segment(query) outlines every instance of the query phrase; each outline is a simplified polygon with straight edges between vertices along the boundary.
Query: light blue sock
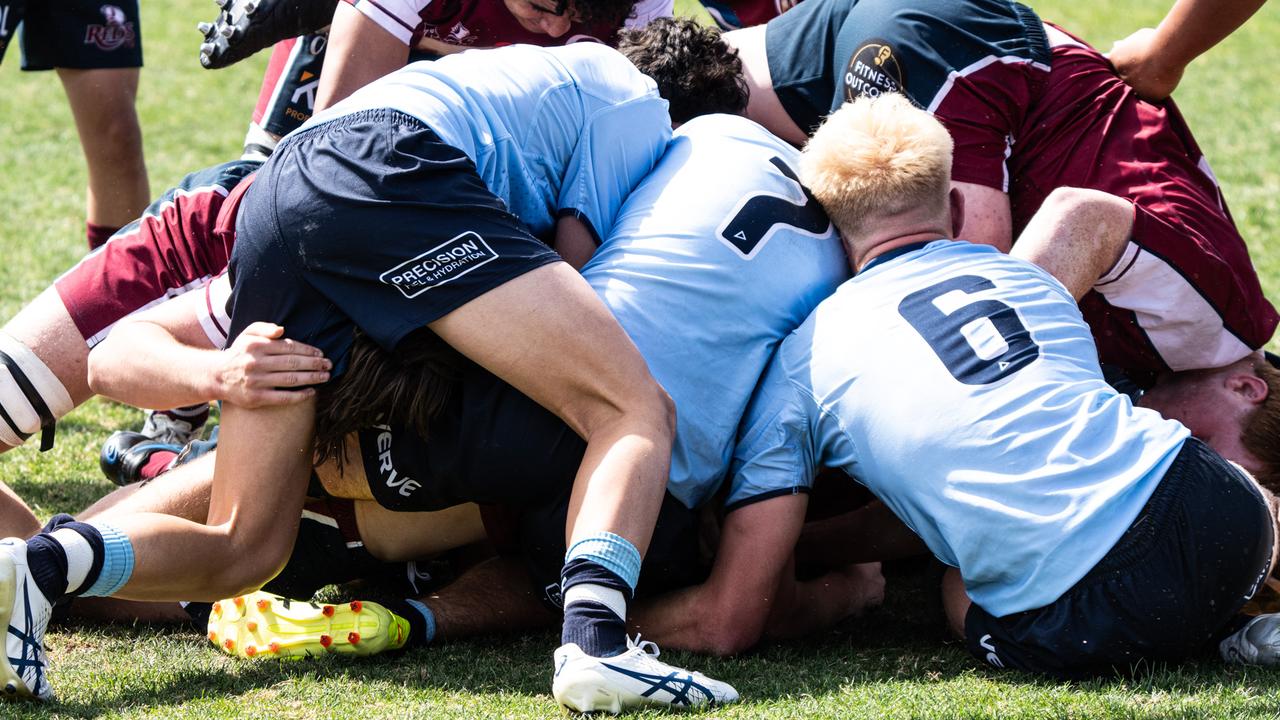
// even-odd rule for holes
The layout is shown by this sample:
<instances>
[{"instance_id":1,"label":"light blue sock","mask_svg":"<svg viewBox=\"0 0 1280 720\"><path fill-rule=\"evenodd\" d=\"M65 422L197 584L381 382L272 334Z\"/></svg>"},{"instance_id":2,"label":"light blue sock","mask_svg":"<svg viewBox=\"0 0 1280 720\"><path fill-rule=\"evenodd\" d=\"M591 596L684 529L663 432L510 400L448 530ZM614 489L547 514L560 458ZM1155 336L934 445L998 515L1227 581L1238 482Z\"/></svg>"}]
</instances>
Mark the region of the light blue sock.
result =
<instances>
[{"instance_id":1,"label":"light blue sock","mask_svg":"<svg viewBox=\"0 0 1280 720\"><path fill-rule=\"evenodd\" d=\"M81 595L87 597L98 596L105 597L113 595L121 589L131 578L135 561L133 547L127 536L112 525L91 520L88 524L96 528L101 535L104 545L103 564L96 581Z\"/></svg>"},{"instance_id":2,"label":"light blue sock","mask_svg":"<svg viewBox=\"0 0 1280 720\"><path fill-rule=\"evenodd\" d=\"M430 644L435 641L435 615L425 603L408 598L404 598L404 605L410 606L414 610L422 617L422 635L421 644ZM417 625L411 618L405 618L410 622L410 626Z\"/></svg>"},{"instance_id":3,"label":"light blue sock","mask_svg":"<svg viewBox=\"0 0 1280 720\"><path fill-rule=\"evenodd\" d=\"M638 581L641 565L641 556L637 548L629 541L613 533L600 532L578 541L568 549L565 559L566 564L574 560L585 560L593 562L614 573L626 583L633 595Z\"/></svg>"}]
</instances>

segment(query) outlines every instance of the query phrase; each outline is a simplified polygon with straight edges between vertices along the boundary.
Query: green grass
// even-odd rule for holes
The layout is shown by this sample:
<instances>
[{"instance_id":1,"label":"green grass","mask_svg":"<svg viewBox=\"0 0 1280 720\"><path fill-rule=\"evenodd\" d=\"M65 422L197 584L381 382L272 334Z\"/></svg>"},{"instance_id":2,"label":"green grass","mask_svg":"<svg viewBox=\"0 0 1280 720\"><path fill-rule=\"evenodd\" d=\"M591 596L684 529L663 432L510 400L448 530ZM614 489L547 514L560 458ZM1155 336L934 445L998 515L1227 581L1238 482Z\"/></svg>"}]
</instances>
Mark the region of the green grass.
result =
<instances>
[{"instance_id":1,"label":"green grass","mask_svg":"<svg viewBox=\"0 0 1280 720\"><path fill-rule=\"evenodd\" d=\"M542 717L560 714L549 697L550 654L556 639L549 633L455 644L393 658L287 663L233 661L216 653L195 633L171 629L88 626L51 632L52 680L61 700L50 706L0 706L0 718L149 718ZM675 661L691 664L735 684L744 694L742 705L708 714L715 717L1000 718L1280 718L1280 673L1198 664L1150 669L1129 680L1067 684L977 668L957 646L942 644L918 574L892 575L885 608L809 642L773 646L742 658L711 660L670 652ZM84 168L70 115L54 74L20 74L16 46L0 69L0 314L7 318L82 253ZM1267 246L1280 223L1280 116L1273 90L1275 68L1280 67L1280 9L1273 5L1192 68L1177 95L1219 177L1271 297L1280 297L1280 253ZM144 30L147 63L139 99L153 193L169 187L188 171L236 156L266 56L226 71L204 72L195 61L195 22L211 17L212 3L177 0L145 6ZM138 411L94 401L62 422L56 450L41 456L31 447L0 457L0 475L43 515L79 509L111 487L95 468L98 447L109 431L142 421ZM1103 48L1140 25L1156 23L1171 0L1051 0L1035 7Z\"/></svg>"}]
</instances>

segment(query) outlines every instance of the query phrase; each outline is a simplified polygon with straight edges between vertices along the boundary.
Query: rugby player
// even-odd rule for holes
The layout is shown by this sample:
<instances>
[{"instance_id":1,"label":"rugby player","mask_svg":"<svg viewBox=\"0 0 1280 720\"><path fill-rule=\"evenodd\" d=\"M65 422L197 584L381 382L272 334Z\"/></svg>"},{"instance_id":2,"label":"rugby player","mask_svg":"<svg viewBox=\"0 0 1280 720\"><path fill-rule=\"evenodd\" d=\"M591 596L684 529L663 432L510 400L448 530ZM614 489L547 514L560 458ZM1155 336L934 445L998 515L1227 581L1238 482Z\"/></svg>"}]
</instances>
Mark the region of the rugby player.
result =
<instances>
[{"instance_id":1,"label":"rugby player","mask_svg":"<svg viewBox=\"0 0 1280 720\"><path fill-rule=\"evenodd\" d=\"M854 97L898 90L937 116L955 138L954 182L966 195L964 238L1007 249L1054 188L1065 186L1100 190L1133 202L1133 235L1119 262L1104 273L1080 303L1105 364L1117 366L1147 386L1159 372L1222 367L1251 355L1271 338L1279 317L1263 295L1254 270L1206 160L1173 103L1150 105L1120 79L1101 54L1059 28L1041 22L1032 10L1009 0L823 0L807 1L763 27L728 33L725 40L739 49L752 92L747 114L789 141L800 144L825 115Z\"/></svg>"},{"instance_id":2,"label":"rugby player","mask_svg":"<svg viewBox=\"0 0 1280 720\"><path fill-rule=\"evenodd\" d=\"M798 477L812 478L812 465L823 465L820 457L807 450L804 462L765 458L761 460L778 473L757 473L765 482L755 487L740 478L729 496L720 549L708 581L668 598L649 623L644 605L637 609L637 621L646 627L648 635L664 645L721 654L739 652L753 646L764 634L788 636L823 626L813 619L832 615L827 609L840 596L798 591L785 564L795 543L805 514L808 482L794 481ZM1229 457L1251 469L1270 486L1275 484L1274 430L1280 376L1256 355L1219 370L1177 373L1163 376L1151 398L1152 406L1185 423ZM1126 202L1091 191L1059 190L1049 198L1014 250L1053 270L1075 296L1086 292L1099 264L1111 263L1122 251L1131 229L1132 211ZM843 563L885 558L883 546L870 555L866 547L849 547L824 548L824 561ZM830 546L847 526L824 521L820 539ZM1079 258L1061 251L1065 248L1077 248ZM680 618L677 624L663 622L663 618ZM779 529L771 539L765 529Z\"/></svg>"},{"instance_id":3,"label":"rugby player","mask_svg":"<svg viewBox=\"0 0 1280 720\"><path fill-rule=\"evenodd\" d=\"M521 43L554 46L583 41L614 43L620 28L642 27L655 18L672 16L672 0L591 0L546 2L531 0L436 2L429 0L398 0L391 2L348 1L327 3L327 18L299 37L290 37L274 45L245 142L246 157L266 157L282 137L307 119L367 83L405 65L407 61L445 55L468 49L495 47ZM307 2L297 9L285 2L232 0L224 3L215 23L200 25L206 39L201 48L201 62L207 67L221 67L261 48L273 25L299 14L315 14Z\"/></svg>"},{"instance_id":4,"label":"rugby player","mask_svg":"<svg viewBox=\"0 0 1280 720\"><path fill-rule=\"evenodd\" d=\"M645 571L666 582L696 580L697 547L692 510L707 503L725 475L736 429L751 390L776 345L848 272L831 225L794 178L795 151L750 121L733 116L709 116L684 123L658 167L627 200L611 235L583 274L630 335L677 403L678 432L663 518L672 541L645 561ZM456 401L449 404L449 417L432 420L425 434L396 423L360 432L350 461L337 478L331 462L316 470L326 488L401 511L432 510L466 500L523 505L517 529L521 546L533 550L530 567L551 596L558 596L558 559L564 555L561 533L572 479L585 445L559 420L480 369L461 369ZM436 619L428 599L420 610L410 606L395 609L418 627L409 637L456 636L495 628L492 619L472 616L460 627L449 610ZM233 640L222 616L217 634L233 651L266 655L272 637L254 639L242 624ZM345 402L322 400L322 411L361 416L357 403L369 393L353 389ZM106 344L95 355L95 364L106 354L128 359L127 346ZM271 624L254 610L236 619L257 622L265 635ZM358 386L384 388L397 384L379 378ZM191 495L199 483L186 478L177 485ZM355 367L338 379L338 385L354 381ZM346 646L339 637L330 647L339 652ZM725 306L736 309L732 318L724 318ZM333 425L323 414L317 425ZM746 104L740 89L736 107ZM161 483L175 488L169 475Z\"/></svg>"},{"instance_id":5,"label":"rugby player","mask_svg":"<svg viewBox=\"0 0 1280 720\"><path fill-rule=\"evenodd\" d=\"M717 115L697 118L681 126L659 165L627 199L612 233L582 273L637 346L676 404L678 423L668 490L641 584L652 593L701 578L693 509L707 506L726 474L735 433L750 393L779 340L847 275L846 262L828 222L794 178L796 151L744 118ZM584 445L562 422L481 370L462 369L456 397L423 434L400 422L361 431L340 477L329 462L316 470L327 491L402 511L434 510L464 500L514 506L504 534L515 537L543 605L554 606L560 593L555 577L564 550L561 535L571 482ZM530 587L523 570L498 561L478 571L490 579L472 591L483 593L484 603L468 602L465 585L393 610L416 628L408 636L416 642L510 628L549 617L526 593L495 594L496 589ZM220 644L231 638L233 652L258 655L276 639L267 629L273 626L250 598L239 604L223 601L222 608L249 608L214 619ZM362 415L356 406L367 391L351 391L346 402L323 401L318 426L335 424L325 414ZM848 594L848 615L876 598L874 573L862 574L873 590ZM103 345L93 361L130 359L123 346ZM331 621L317 614L310 647L317 648ZM402 382L379 379L358 385L381 389ZM383 528L360 522L365 540ZM328 647L340 650L346 647L339 636ZM339 385L351 381L354 369L341 376ZM492 513L487 526L503 517ZM198 485L188 478L179 487ZM244 627L255 622L262 632Z\"/></svg>"},{"instance_id":6,"label":"rugby player","mask_svg":"<svg viewBox=\"0 0 1280 720\"><path fill-rule=\"evenodd\" d=\"M51 446L56 421L91 396L88 355L122 318L179 294L202 289L209 279L224 270L234 238L234 222L239 204L258 162L236 161L192 173L158 199L137 220L123 228L98 251L85 257L19 312L0 332L0 361L8 371L0 373L0 453L22 444L33 434L40 431L42 450ZM316 349L277 339L279 328L256 327L228 352L208 355L204 364L171 366L155 375L149 393L161 403L146 405L147 397L125 397L121 400L146 407L192 406L181 417L153 416L150 434L183 443L203 422L209 400L236 398L241 405L299 401L309 393L274 392L273 387L295 387L324 381L327 362ZM226 317L218 302L200 303L200 320L189 340L218 350L226 346ZM145 344L132 349L145 357ZM279 370L301 373L292 378Z\"/></svg>"},{"instance_id":7,"label":"rugby player","mask_svg":"<svg viewBox=\"0 0 1280 720\"><path fill-rule=\"evenodd\" d=\"M52 3L6 0L0 4L0 61L20 26L22 30L22 67L23 71L56 70L68 99L88 169L86 239L90 250L102 245L114 232L138 216L150 197L141 130L135 107L142 57L142 47L138 0L113 0L109 5L92 0Z\"/></svg>"},{"instance_id":8,"label":"rugby player","mask_svg":"<svg viewBox=\"0 0 1280 720\"><path fill-rule=\"evenodd\" d=\"M1132 404L1103 381L1091 335L1066 287L1038 266L979 245L949 240L963 224L963 195L948 188L953 143L942 125L897 95L859 100L833 114L805 149L801 176L834 219L857 274L784 341L752 400L735 455L730 504L760 498L758 488L790 483L801 493L819 466L839 467L870 489L917 533L938 557L956 569L947 585L947 615L976 658L996 666L1073 678L1130 667L1143 660L1179 660L1227 633L1237 611L1261 584L1275 561L1275 499L1242 470L1175 421ZM1125 202L1102 195L1093 210L1106 234L1123 239L1132 215ZM1256 408L1255 391L1238 389L1213 395L1241 416ZM884 395L907 381L918 391ZM738 587L747 595L770 584Z\"/></svg>"},{"instance_id":9,"label":"rugby player","mask_svg":"<svg viewBox=\"0 0 1280 720\"><path fill-rule=\"evenodd\" d=\"M584 678L601 659L626 653L624 610L662 498L673 430L670 400L648 373L639 354L582 279L530 234L569 234L586 243L611 224L624 196L665 149L672 119L653 84L613 50L583 43L555 51L522 46L417 64L373 84L293 136L287 151L267 164L242 201L232 262L231 337L256 321L275 321L335 359L335 374L341 374L357 327L390 352L409 334L424 328L556 413L587 442L569 510L569 550L562 574L566 597L562 654L577 652ZM149 599L226 597L259 586L281 568L293 539L293 525L276 521L300 511L308 474L315 400L257 410L226 403L207 525L159 515L131 515L110 524L71 523L6 548L9 598L16 600L10 636L22 639L9 656L31 660L9 679L16 693L48 696L39 641L48 600L68 593ZM619 692L597 673L556 698L581 710L619 702ZM185 558L195 552L246 560L193 573ZM363 241L384 222L397 229L372 246Z\"/></svg>"}]
</instances>

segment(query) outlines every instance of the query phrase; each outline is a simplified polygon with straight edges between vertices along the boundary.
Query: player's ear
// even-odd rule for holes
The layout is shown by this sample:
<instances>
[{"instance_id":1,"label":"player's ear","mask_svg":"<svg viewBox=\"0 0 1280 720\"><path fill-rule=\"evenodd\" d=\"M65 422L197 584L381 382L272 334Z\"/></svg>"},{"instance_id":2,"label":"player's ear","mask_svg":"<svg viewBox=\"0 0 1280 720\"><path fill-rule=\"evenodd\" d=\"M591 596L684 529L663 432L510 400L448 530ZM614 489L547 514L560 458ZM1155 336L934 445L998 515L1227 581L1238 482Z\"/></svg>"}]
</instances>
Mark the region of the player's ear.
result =
<instances>
[{"instance_id":1,"label":"player's ear","mask_svg":"<svg viewBox=\"0 0 1280 720\"><path fill-rule=\"evenodd\" d=\"M950 188L948 199L949 203L951 225L950 231L952 239L958 238L963 227L964 223L964 210L965 206L963 193L957 188Z\"/></svg>"},{"instance_id":2,"label":"player's ear","mask_svg":"<svg viewBox=\"0 0 1280 720\"><path fill-rule=\"evenodd\" d=\"M1227 389L1236 394L1251 404L1256 405L1260 404L1266 400L1269 394L1269 388L1265 380L1252 371L1230 374L1225 380Z\"/></svg>"}]
</instances>

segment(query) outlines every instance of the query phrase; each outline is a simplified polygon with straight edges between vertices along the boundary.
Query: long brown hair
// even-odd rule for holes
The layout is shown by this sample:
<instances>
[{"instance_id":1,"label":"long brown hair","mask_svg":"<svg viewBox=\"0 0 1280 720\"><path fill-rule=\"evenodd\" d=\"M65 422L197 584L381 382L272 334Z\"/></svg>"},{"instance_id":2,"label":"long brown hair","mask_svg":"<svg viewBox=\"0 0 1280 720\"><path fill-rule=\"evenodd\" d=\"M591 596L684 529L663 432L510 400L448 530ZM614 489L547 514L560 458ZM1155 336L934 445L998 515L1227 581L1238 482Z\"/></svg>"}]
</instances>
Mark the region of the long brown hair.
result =
<instances>
[{"instance_id":1,"label":"long brown hair","mask_svg":"<svg viewBox=\"0 0 1280 720\"><path fill-rule=\"evenodd\" d=\"M346 371L335 380L320 388L317 398L315 433L315 462L319 464L334 458L341 466L345 459L345 438L349 433L381 423L412 426L421 437L426 437L432 420L444 409L453 393L466 359L429 329L421 328L403 339L391 353L385 350L358 329L347 359Z\"/></svg>"}]
</instances>

